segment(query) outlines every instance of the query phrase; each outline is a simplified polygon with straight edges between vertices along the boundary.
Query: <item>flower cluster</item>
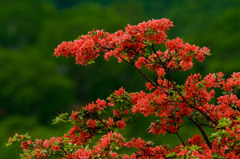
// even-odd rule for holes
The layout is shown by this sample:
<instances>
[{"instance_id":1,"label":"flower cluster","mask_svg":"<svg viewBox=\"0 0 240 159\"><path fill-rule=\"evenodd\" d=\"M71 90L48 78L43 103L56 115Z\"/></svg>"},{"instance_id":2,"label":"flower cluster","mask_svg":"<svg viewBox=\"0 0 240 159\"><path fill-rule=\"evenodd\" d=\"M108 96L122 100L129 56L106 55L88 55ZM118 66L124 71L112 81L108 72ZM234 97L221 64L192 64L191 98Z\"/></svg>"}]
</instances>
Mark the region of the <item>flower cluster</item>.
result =
<instances>
[{"instance_id":1,"label":"flower cluster","mask_svg":"<svg viewBox=\"0 0 240 159\"><path fill-rule=\"evenodd\" d=\"M100 54L104 54L105 60L108 60L112 56L116 57L120 62L127 61L135 64L138 69L144 65L149 68L157 70L161 67L170 68L174 68L180 70L187 70L193 66L193 58L198 59L199 62L203 61L205 55L209 55L209 49L205 48L199 48L198 46L192 45L188 43L184 43L182 39L178 38L171 40L167 39L166 31L170 29L173 25L171 21L167 19L154 20L154 19L147 22L143 22L137 25L128 25L124 31L120 30L112 34L101 30L94 30L86 35L81 36L73 42L64 42L55 49L55 55L58 56L62 55L67 57L70 55L75 57L77 64L85 65L93 62ZM167 49L163 52L155 50L155 46L160 44L164 44Z\"/></svg>"},{"instance_id":2,"label":"flower cluster","mask_svg":"<svg viewBox=\"0 0 240 159\"><path fill-rule=\"evenodd\" d=\"M82 106L80 110L74 111L69 115L68 113L62 114L55 119L55 123L62 122L70 122L74 125L67 133L60 137L54 137L44 140L37 139L33 142L28 135L16 135L8 140L10 144L16 141L21 141L21 147L23 150L22 158L45 158L49 156L56 156L60 158L76 159L99 158L120 158L127 159L132 158L147 159L180 158L178 159L189 158L209 159L214 158L240 158L240 101L237 95L240 85L240 73L233 73L230 78L225 79L222 72L211 74L211 73L204 77L199 74L192 74L188 76L184 84L179 84L174 81L174 74L178 71L184 71L191 68L194 64L194 60L202 62L206 56L211 54L208 48L189 44L179 38L173 39L168 39L166 33L173 25L171 21L167 19L153 20L135 25L128 25L124 30L120 30L114 33L109 33L102 30L94 30L72 42L64 42L57 47L54 54L57 56L74 56L77 64L86 65L94 62L97 57L101 55L108 61L110 57L115 57L120 62L126 62L135 67L140 74L146 79L146 90L142 90L138 92L128 92L122 87L114 92L105 100L98 99L94 102ZM146 141L140 137L129 139L123 136L121 129L125 129L132 120L133 115L141 114L145 117L154 116L153 120L149 125L148 133L159 135L168 133L177 135L181 141L177 147L170 147L166 145L155 145L150 141ZM179 131L184 123L184 119L189 120L199 129L201 135L196 134L191 138L185 141L180 136ZM156 76L152 80L142 72L142 68L146 68ZM214 132L209 137L206 133L204 127L212 128ZM165 50L158 50L158 48L165 48Z\"/></svg>"}]
</instances>

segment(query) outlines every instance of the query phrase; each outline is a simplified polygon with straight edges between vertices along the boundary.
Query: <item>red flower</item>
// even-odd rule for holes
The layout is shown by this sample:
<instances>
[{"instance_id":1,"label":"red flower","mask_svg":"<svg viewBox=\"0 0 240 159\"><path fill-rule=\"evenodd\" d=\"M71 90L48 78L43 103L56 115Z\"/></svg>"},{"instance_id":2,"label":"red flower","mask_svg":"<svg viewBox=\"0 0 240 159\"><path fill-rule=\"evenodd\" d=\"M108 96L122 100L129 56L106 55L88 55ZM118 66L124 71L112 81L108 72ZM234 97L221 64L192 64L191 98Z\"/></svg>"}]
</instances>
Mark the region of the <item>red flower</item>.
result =
<instances>
[{"instance_id":1,"label":"red flower","mask_svg":"<svg viewBox=\"0 0 240 159\"><path fill-rule=\"evenodd\" d=\"M86 123L88 127L91 127L89 128L94 129L97 124L96 120L92 120L91 117Z\"/></svg>"},{"instance_id":2,"label":"red flower","mask_svg":"<svg viewBox=\"0 0 240 159\"><path fill-rule=\"evenodd\" d=\"M121 120L116 122L116 126L123 129L125 128L126 124L124 120L125 119L121 119Z\"/></svg>"}]
</instances>

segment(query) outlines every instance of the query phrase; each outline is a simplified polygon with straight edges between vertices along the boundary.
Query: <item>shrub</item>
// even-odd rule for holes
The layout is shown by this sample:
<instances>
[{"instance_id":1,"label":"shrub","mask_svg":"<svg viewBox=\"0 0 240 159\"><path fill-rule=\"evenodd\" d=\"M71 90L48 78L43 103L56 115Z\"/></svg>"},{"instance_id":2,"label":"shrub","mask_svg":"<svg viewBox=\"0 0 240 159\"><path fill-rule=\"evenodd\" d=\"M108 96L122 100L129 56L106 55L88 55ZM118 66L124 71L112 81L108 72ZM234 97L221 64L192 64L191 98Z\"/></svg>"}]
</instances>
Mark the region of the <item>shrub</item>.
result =
<instances>
[{"instance_id":1,"label":"shrub","mask_svg":"<svg viewBox=\"0 0 240 159\"><path fill-rule=\"evenodd\" d=\"M86 65L93 63L96 58L102 54L107 62L111 56L117 58L119 63L124 62L128 63L134 67L146 80L146 89L139 92L128 92L122 87L114 92L105 100L99 99L84 106L79 110L71 113L64 113L58 116L54 121L55 124L61 122L71 122L73 126L67 133L60 137L54 137L45 140L35 139L33 142L28 135L16 135L9 139L9 145L16 141L21 141L21 148L23 149L22 158L43 158L55 156L61 158L75 159L96 158L143 158L141 159L159 158L240 158L240 144L239 140L240 136L240 119L239 115L240 109L240 101L236 95L240 85L240 73L233 73L230 78L225 79L222 72L211 74L211 73L204 77L199 74L191 74L186 80L184 84L180 84L173 80L175 73L185 71L193 67L195 61L202 62L206 56L210 55L210 50L205 47L200 47L186 43L182 39L178 38L170 40L165 32L174 26L171 21L167 19L153 20L135 25L128 25L124 30L120 30L114 33L109 33L102 30L94 30L85 35L80 36L77 40L68 42L62 42L55 50L55 56L74 56L77 64ZM148 118L154 116L153 120L149 126L148 133L159 135L168 133L177 135L182 143L177 146L173 147L166 145L155 145L150 141L146 141L140 137L129 139L125 137L121 130L131 121L133 116L141 114ZM178 132L184 123L183 117L193 123L200 130L201 135L196 134L191 138L185 141L181 137ZM206 133L205 127L213 128L214 132L209 137ZM144 73L143 69L150 71L155 77L151 79ZM221 90L222 94L218 97L215 90Z\"/></svg>"}]
</instances>

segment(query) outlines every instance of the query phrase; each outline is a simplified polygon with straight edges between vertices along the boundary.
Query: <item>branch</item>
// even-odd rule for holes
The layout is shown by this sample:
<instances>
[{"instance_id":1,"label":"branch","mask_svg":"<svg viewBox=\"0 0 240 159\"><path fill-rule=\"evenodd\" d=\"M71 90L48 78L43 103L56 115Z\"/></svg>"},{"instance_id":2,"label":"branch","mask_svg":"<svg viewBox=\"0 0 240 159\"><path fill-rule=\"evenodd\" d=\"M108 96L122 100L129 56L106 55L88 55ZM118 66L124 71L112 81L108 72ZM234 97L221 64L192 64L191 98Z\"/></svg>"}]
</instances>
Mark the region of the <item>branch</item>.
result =
<instances>
[{"instance_id":1,"label":"branch","mask_svg":"<svg viewBox=\"0 0 240 159\"><path fill-rule=\"evenodd\" d=\"M207 144L210 149L212 148L212 146L205 132L202 128L200 123L192 118L190 117L187 118L192 121L194 124L195 122L195 124L198 128L202 134Z\"/></svg>"},{"instance_id":2,"label":"branch","mask_svg":"<svg viewBox=\"0 0 240 159\"><path fill-rule=\"evenodd\" d=\"M206 114L201 110L198 108L189 103L184 97L181 93L176 87L173 81L170 79L170 81L173 85L174 86L174 90L178 92L178 93L181 97L188 105L188 106L197 110L209 120L215 124L217 125L217 122L212 119Z\"/></svg>"},{"instance_id":3,"label":"branch","mask_svg":"<svg viewBox=\"0 0 240 159\"><path fill-rule=\"evenodd\" d=\"M67 153L62 146L60 146L61 150L67 155Z\"/></svg>"}]
</instances>

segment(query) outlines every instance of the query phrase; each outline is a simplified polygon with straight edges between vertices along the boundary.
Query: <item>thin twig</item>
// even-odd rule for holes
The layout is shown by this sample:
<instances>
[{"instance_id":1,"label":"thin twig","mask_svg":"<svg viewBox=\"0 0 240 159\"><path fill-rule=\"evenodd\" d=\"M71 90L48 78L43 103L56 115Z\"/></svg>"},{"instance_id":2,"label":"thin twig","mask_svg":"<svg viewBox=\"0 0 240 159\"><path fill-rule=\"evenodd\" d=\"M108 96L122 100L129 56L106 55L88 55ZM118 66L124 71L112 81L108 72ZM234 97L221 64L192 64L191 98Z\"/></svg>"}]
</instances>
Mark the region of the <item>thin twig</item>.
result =
<instances>
[{"instance_id":1,"label":"thin twig","mask_svg":"<svg viewBox=\"0 0 240 159\"><path fill-rule=\"evenodd\" d=\"M181 141L184 146L185 146L185 144L183 140L179 134L177 133L179 132L175 133Z\"/></svg>"},{"instance_id":2,"label":"thin twig","mask_svg":"<svg viewBox=\"0 0 240 159\"><path fill-rule=\"evenodd\" d=\"M108 131L109 133L110 130L106 124L97 116L99 115L95 115L95 116L104 126Z\"/></svg>"},{"instance_id":3,"label":"thin twig","mask_svg":"<svg viewBox=\"0 0 240 159\"><path fill-rule=\"evenodd\" d=\"M157 88L157 85L150 80L141 70L136 67L132 61L130 62L121 57L120 56L121 59L129 64L134 66L142 76L156 88Z\"/></svg>"},{"instance_id":4,"label":"thin twig","mask_svg":"<svg viewBox=\"0 0 240 159\"><path fill-rule=\"evenodd\" d=\"M157 88L157 85L154 83L149 79L148 78L140 69L138 69L135 67L142 76L156 88Z\"/></svg>"},{"instance_id":5,"label":"thin twig","mask_svg":"<svg viewBox=\"0 0 240 159\"><path fill-rule=\"evenodd\" d=\"M215 128L214 126L202 123L199 122L200 125L212 128L216 129Z\"/></svg>"}]
</instances>

